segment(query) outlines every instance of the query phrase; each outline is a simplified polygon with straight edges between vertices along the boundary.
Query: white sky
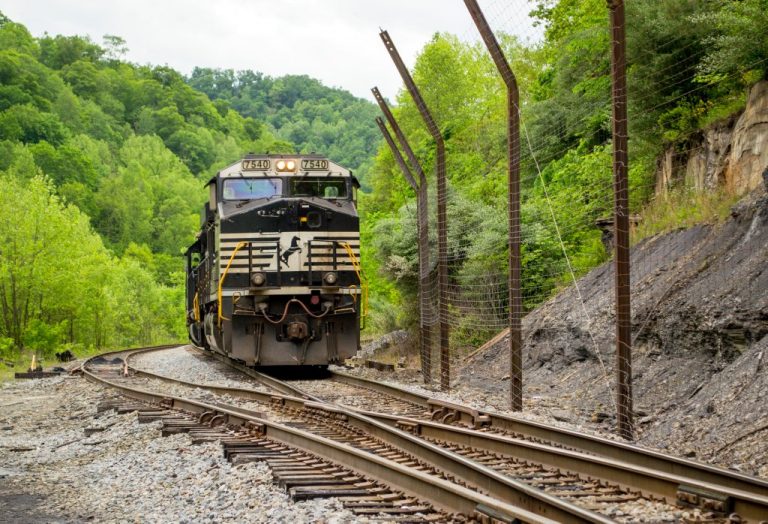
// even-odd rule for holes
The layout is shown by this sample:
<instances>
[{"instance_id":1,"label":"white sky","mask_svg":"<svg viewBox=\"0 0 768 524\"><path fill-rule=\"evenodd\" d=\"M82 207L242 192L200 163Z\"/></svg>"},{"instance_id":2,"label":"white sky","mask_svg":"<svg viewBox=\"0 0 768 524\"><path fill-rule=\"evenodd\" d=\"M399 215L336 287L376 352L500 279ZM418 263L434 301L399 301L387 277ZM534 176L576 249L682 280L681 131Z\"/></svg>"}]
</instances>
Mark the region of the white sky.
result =
<instances>
[{"instance_id":1,"label":"white sky","mask_svg":"<svg viewBox=\"0 0 768 524\"><path fill-rule=\"evenodd\" d=\"M288 74L306 74L319 79L328 86L341 87L359 96L371 99L370 88L376 84L386 96L392 98L400 87L399 77L378 35L379 27L387 29L407 65L411 68L418 52L436 32L451 32L466 40L478 37L463 0L106 0L4 0L0 9L8 17L23 24L37 37L43 34L88 35L98 44L105 33L124 37L129 47L128 60L142 64L168 65L188 75L195 66L256 70L272 76ZM536 38L540 31L532 26L526 14L531 10L530 0L481 0L480 4L494 29L512 32L521 36Z\"/></svg>"}]
</instances>

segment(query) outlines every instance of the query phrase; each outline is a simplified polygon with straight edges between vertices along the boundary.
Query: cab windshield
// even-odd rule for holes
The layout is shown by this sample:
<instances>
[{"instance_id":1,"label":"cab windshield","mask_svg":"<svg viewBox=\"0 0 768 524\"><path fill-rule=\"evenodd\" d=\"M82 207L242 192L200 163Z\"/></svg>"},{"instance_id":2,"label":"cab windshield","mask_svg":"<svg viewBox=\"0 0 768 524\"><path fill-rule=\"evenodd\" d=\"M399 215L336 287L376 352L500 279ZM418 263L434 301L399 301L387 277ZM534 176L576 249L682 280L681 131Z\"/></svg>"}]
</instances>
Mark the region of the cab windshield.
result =
<instances>
[{"instance_id":1,"label":"cab windshield","mask_svg":"<svg viewBox=\"0 0 768 524\"><path fill-rule=\"evenodd\" d=\"M282 190L282 180L278 178L237 178L224 180L223 191L223 196L225 200L247 200L272 197L281 194Z\"/></svg>"},{"instance_id":2,"label":"cab windshield","mask_svg":"<svg viewBox=\"0 0 768 524\"><path fill-rule=\"evenodd\" d=\"M342 178L312 177L296 177L290 179L290 192L291 196L305 196L332 199L347 198L347 188L346 179Z\"/></svg>"}]
</instances>

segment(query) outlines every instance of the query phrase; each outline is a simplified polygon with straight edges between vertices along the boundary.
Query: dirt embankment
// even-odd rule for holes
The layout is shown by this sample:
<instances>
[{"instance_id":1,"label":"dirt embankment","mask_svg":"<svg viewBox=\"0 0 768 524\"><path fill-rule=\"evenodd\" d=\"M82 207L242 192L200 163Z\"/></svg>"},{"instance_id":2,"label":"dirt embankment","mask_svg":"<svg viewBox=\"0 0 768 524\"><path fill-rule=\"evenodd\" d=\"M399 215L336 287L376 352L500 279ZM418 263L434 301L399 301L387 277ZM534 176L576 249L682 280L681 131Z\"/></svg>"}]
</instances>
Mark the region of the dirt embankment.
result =
<instances>
[{"instance_id":1,"label":"dirt embankment","mask_svg":"<svg viewBox=\"0 0 768 524\"><path fill-rule=\"evenodd\" d=\"M633 379L639 443L768 477L768 265L768 194L760 187L734 207L730 218L723 224L677 231L645 240L632 249ZM593 270L578 283L529 314L524 321L524 374L526 399L535 406L549 406L552 415L588 428L610 430L613 424L613 380L614 354L613 275L610 263ZM459 372L457 382L486 391L491 399L506 394L508 367L507 338L474 356Z\"/></svg>"}]
</instances>

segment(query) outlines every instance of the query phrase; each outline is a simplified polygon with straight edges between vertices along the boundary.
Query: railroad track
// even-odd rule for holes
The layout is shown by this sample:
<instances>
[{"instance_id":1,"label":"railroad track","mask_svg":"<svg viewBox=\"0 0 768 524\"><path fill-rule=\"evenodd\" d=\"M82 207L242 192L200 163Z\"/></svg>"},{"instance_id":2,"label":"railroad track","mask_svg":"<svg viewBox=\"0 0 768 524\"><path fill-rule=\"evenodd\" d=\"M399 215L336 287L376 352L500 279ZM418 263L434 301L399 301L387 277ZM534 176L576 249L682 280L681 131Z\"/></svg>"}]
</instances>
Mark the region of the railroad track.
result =
<instances>
[{"instance_id":1,"label":"railroad track","mask_svg":"<svg viewBox=\"0 0 768 524\"><path fill-rule=\"evenodd\" d=\"M672 496L673 484L678 481L677 498L684 499L687 504L728 509L734 507L733 500L723 500L718 491L732 490L736 493L753 495L761 498L768 497L768 483L763 479L703 463L665 454L626 443L527 420L520 417L481 411L468 407L443 401L401 388L331 370L329 378L334 383L330 387L321 380L318 386L306 381L299 382L300 387L284 382L281 387L285 392L292 388L294 395L335 402L359 409L378 420L418 433L423 432L425 437L461 444L471 437L464 435L457 438L455 433L447 434L436 422L477 429L484 432L508 436L519 440L591 454L629 464L640 470L649 470L658 476L658 484L652 492L669 500ZM213 357L241 371L248 372L258 380L259 373L215 353ZM485 451L499 451L500 445L491 436L482 439ZM694 478L703 488L699 489L683 481ZM533 453L535 446L529 446L527 450L513 449L515 453ZM625 475L612 475L619 482L626 482ZM763 514L761 509L754 514L768 520L768 513ZM636 486L645 486L647 482L632 482Z\"/></svg>"},{"instance_id":2,"label":"railroad track","mask_svg":"<svg viewBox=\"0 0 768 524\"><path fill-rule=\"evenodd\" d=\"M431 420L474 428L519 438L619 460L641 467L665 473L700 479L704 482L753 493L762 496L768 496L768 481L753 476L703 463L669 455L621 441L617 441L545 424L510 415L478 410L468 407L443 401L391 385L377 382L339 372L331 372L331 378L343 383L359 387L361 391L369 391L396 398L422 408Z\"/></svg>"},{"instance_id":3,"label":"railroad track","mask_svg":"<svg viewBox=\"0 0 768 524\"><path fill-rule=\"evenodd\" d=\"M572 506L613 516L628 516L641 507L644 518L653 513L664 515L672 508L661 501L703 507L698 516L707 515L717 521L725 521L730 512L736 512L742 518L757 522L762 518L768 505L765 498L751 491L740 491L690 478L639 468L623 462L490 432L484 427L479 431L465 427L449 426L429 420L408 419L401 416L368 412L363 414L343 408L331 408L313 401L319 396L296 390L293 396L276 395L244 389L202 386L206 389L230 397L240 397L277 405L303 420L288 422L312 433L333 432L337 440L348 443L355 439L364 440L366 434L377 436L373 445L391 456L397 455L397 450L407 450L411 455L397 457L401 464L421 460L421 464L442 464L450 460L444 455L409 449L413 442L409 442L378 427L372 427L371 421L404 430L443 451L467 458L485 468L462 468L453 464L441 469L448 480L465 479L467 487L486 486L489 482L489 471L520 482L509 484L496 477L487 493L499 497L515 497L521 508L537 511L520 483L536 489L535 495L548 493ZM460 407L425 399L424 404L436 410L442 420L458 423L472 415L474 426L483 415L461 408L467 412L452 413ZM401 390L375 383L360 385L359 379L341 374L341 379L377 391L387 388L387 395L397 396ZM138 374L197 388L201 386L143 372ZM345 420L345 431L327 428L327 419ZM406 402L414 405L413 393L405 392ZM588 521L605 521L594 515L586 515ZM260 373L248 370L251 376L259 377ZM484 417L481 426L487 426L488 417ZM281 384L281 390L294 386ZM719 474L729 474L725 469Z\"/></svg>"},{"instance_id":4,"label":"railroad track","mask_svg":"<svg viewBox=\"0 0 768 524\"><path fill-rule=\"evenodd\" d=\"M123 395L142 404L122 406L123 410L136 409L142 419L162 419L175 429L182 427L197 431L205 437L245 443L267 440L271 446L286 447L288 455L304 453L353 479L366 479L356 489L368 489L367 484L373 486L362 502L389 503L395 495L406 501L416 500L422 506L433 508L427 515L396 515L396 509L389 509L386 519L413 521L445 520L492 522L612 522L607 518L504 476L472 461L408 434L345 409L298 398L244 390L244 394L251 398L266 395L275 408L299 417L302 423L285 424L262 418L263 413L221 403L211 403L130 386L132 372L127 364L133 352L114 352L93 363L85 362L82 369L86 378L118 390ZM323 489L335 476L320 481L319 476L308 473L317 483L303 486L305 492L313 488L320 493L338 492L344 504L362 501L347 499L343 488ZM236 389L187 383L142 372L136 375L199 389L203 388L231 395Z\"/></svg>"}]
</instances>

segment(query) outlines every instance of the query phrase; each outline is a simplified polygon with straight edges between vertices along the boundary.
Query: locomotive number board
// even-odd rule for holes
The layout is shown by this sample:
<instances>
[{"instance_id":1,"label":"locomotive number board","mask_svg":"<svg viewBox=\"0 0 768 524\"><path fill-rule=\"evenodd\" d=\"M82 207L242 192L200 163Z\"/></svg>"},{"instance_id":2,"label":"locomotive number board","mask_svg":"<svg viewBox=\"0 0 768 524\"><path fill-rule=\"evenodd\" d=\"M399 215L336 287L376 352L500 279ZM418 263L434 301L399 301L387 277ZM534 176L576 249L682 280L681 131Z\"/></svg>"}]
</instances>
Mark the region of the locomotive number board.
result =
<instances>
[{"instance_id":1,"label":"locomotive number board","mask_svg":"<svg viewBox=\"0 0 768 524\"><path fill-rule=\"evenodd\" d=\"M322 159L301 159L301 170L306 171L327 171L329 168L329 161Z\"/></svg>"},{"instance_id":2,"label":"locomotive number board","mask_svg":"<svg viewBox=\"0 0 768 524\"><path fill-rule=\"evenodd\" d=\"M242 165L241 167L243 171L266 171L270 170L271 164L270 159L246 159L242 161Z\"/></svg>"}]
</instances>

